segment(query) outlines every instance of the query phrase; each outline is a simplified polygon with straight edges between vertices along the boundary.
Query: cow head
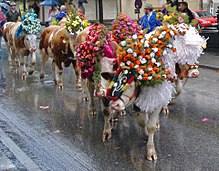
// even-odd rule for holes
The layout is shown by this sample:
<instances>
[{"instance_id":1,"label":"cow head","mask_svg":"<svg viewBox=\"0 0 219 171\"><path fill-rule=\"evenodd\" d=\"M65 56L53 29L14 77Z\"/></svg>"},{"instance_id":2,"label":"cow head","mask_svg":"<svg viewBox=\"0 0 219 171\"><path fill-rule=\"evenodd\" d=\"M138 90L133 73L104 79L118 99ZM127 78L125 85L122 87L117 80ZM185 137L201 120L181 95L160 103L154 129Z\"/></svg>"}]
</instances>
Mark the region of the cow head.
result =
<instances>
[{"instance_id":1,"label":"cow head","mask_svg":"<svg viewBox=\"0 0 219 171\"><path fill-rule=\"evenodd\" d=\"M199 74L198 68L192 65L184 64L185 65L180 64L176 64L176 73L179 77L180 79L187 78L196 78L200 75Z\"/></svg>"},{"instance_id":2,"label":"cow head","mask_svg":"<svg viewBox=\"0 0 219 171\"><path fill-rule=\"evenodd\" d=\"M124 110L125 110L125 108L133 103L136 98L138 93L136 92L138 92L134 81L127 87L127 88L120 97L116 100L111 100L109 104L109 108L111 111L112 112L120 112Z\"/></svg>"},{"instance_id":3,"label":"cow head","mask_svg":"<svg viewBox=\"0 0 219 171\"><path fill-rule=\"evenodd\" d=\"M113 41L109 43L104 50L104 57L101 57L100 62L101 66L101 70L100 75L101 73L101 78L99 86L100 86L97 92L96 93L97 96L101 97L105 97L106 95L106 91L109 85L109 81L111 81L113 77L116 72L117 59L116 56L116 51L119 46L118 45L116 42Z\"/></svg>"},{"instance_id":4,"label":"cow head","mask_svg":"<svg viewBox=\"0 0 219 171\"><path fill-rule=\"evenodd\" d=\"M26 34L24 38L24 44L25 46L29 51L31 53L35 52L37 49L37 45L36 44L37 40L37 36L32 34Z\"/></svg>"}]
</instances>

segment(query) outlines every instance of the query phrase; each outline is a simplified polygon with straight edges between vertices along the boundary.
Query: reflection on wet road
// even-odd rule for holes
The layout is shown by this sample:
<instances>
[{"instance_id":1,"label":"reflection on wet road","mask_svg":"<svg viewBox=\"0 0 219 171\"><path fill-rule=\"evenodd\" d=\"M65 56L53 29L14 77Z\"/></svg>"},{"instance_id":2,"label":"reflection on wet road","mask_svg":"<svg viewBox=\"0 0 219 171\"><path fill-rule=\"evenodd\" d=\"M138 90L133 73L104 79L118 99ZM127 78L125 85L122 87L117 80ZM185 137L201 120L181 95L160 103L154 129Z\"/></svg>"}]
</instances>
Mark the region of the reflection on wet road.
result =
<instances>
[{"instance_id":1,"label":"reflection on wet road","mask_svg":"<svg viewBox=\"0 0 219 171\"><path fill-rule=\"evenodd\" d=\"M39 64L33 76L28 76L26 81L22 81L19 77L19 70L13 70L7 66L7 54L2 54L0 61L0 118L1 122L5 122L4 130L43 170L105 170L109 171L120 170L136 170L140 171L147 170L217 170L219 167L219 114L219 100L218 73L207 70L201 70L201 76L197 79L189 80L181 97L174 106L170 106L170 114L167 118L161 115L161 128L155 133L155 143L159 158L157 162L150 162L145 159L146 149L146 140L141 129L137 124L130 108L127 115L119 118L119 122L114 125L112 140L102 143L103 117L99 105L97 105L98 113L95 118L89 115L86 103L82 101L81 93L76 90L72 68L66 68L64 72L64 90L60 91L54 86L50 64L47 65L46 73L48 74L44 80L39 80ZM202 118L208 118L208 122L203 122Z\"/></svg>"}]
</instances>

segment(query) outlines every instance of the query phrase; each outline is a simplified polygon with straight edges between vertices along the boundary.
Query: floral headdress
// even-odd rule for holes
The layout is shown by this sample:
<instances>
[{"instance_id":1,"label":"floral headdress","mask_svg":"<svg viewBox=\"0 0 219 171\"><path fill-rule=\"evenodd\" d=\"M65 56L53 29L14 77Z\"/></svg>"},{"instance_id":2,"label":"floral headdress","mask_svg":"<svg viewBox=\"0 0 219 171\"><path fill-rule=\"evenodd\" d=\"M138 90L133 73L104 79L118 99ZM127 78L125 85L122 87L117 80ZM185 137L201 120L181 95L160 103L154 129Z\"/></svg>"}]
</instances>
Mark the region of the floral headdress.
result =
<instances>
[{"instance_id":1,"label":"floral headdress","mask_svg":"<svg viewBox=\"0 0 219 171\"><path fill-rule=\"evenodd\" d=\"M97 70L99 71L100 70L100 66L95 64L99 64L100 58L104 56L104 50L111 38L111 34L107 28L103 25L99 24L94 24L96 25L92 25L89 29L89 33L87 37L85 42L81 43L80 45L76 47L77 49L77 51L78 63L82 70L82 78L86 78L93 79L94 71ZM100 79L97 75L101 75L100 74L96 72L95 76L96 74L96 76L94 80Z\"/></svg>"},{"instance_id":2,"label":"floral headdress","mask_svg":"<svg viewBox=\"0 0 219 171\"><path fill-rule=\"evenodd\" d=\"M21 26L23 31L29 34L32 34L37 35L40 31L41 26L40 23L39 19L37 18L37 14L35 14L33 9L29 9L31 10L28 10L26 14L24 16L22 20Z\"/></svg>"},{"instance_id":3,"label":"floral headdress","mask_svg":"<svg viewBox=\"0 0 219 171\"><path fill-rule=\"evenodd\" d=\"M65 26L67 30L71 35L75 35L76 33L76 35L80 32L85 28L90 25L88 21L84 18L84 16L81 12L77 11L74 9L72 9L70 13L67 15L66 24Z\"/></svg>"},{"instance_id":4,"label":"floral headdress","mask_svg":"<svg viewBox=\"0 0 219 171\"><path fill-rule=\"evenodd\" d=\"M141 30L137 23L135 22L130 18L123 14L120 14L117 18L117 19L112 26L112 35L116 42L119 43L124 40L128 38L131 38L133 34L139 35Z\"/></svg>"}]
</instances>

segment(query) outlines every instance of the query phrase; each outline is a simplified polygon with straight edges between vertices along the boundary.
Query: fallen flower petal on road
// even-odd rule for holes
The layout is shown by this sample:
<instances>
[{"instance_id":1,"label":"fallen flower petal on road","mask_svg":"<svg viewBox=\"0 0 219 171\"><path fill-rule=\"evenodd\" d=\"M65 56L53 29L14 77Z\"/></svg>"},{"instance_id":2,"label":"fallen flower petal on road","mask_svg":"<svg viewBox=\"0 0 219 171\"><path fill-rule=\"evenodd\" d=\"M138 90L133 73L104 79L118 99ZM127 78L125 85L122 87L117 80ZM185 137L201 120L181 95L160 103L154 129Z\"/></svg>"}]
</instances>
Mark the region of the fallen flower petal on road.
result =
<instances>
[{"instance_id":1,"label":"fallen flower petal on road","mask_svg":"<svg viewBox=\"0 0 219 171\"><path fill-rule=\"evenodd\" d=\"M208 118L204 118L203 117L202 122L208 122L210 120Z\"/></svg>"},{"instance_id":2,"label":"fallen flower petal on road","mask_svg":"<svg viewBox=\"0 0 219 171\"><path fill-rule=\"evenodd\" d=\"M39 106L40 109L48 109L50 107L48 106Z\"/></svg>"}]
</instances>

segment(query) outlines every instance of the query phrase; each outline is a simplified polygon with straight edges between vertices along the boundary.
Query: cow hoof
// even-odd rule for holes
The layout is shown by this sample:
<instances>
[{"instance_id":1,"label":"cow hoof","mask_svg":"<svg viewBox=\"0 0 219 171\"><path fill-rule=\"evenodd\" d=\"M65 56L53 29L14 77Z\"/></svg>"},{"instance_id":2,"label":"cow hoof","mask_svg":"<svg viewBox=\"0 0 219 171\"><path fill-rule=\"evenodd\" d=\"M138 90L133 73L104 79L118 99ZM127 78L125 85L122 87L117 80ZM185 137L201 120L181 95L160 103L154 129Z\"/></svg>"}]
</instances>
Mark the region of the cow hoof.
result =
<instances>
[{"instance_id":1,"label":"cow hoof","mask_svg":"<svg viewBox=\"0 0 219 171\"><path fill-rule=\"evenodd\" d=\"M156 123L156 128L159 129L160 129L160 123Z\"/></svg>"},{"instance_id":2,"label":"cow hoof","mask_svg":"<svg viewBox=\"0 0 219 171\"><path fill-rule=\"evenodd\" d=\"M108 140L112 138L112 131L110 130L105 130L107 131L103 131L103 134L102 139L104 143L107 139Z\"/></svg>"},{"instance_id":3,"label":"cow hoof","mask_svg":"<svg viewBox=\"0 0 219 171\"><path fill-rule=\"evenodd\" d=\"M34 70L31 70L27 73L30 75L32 75L34 72Z\"/></svg>"},{"instance_id":4,"label":"cow hoof","mask_svg":"<svg viewBox=\"0 0 219 171\"><path fill-rule=\"evenodd\" d=\"M58 83L54 78L54 84L57 85L58 85Z\"/></svg>"},{"instance_id":5,"label":"cow hoof","mask_svg":"<svg viewBox=\"0 0 219 171\"><path fill-rule=\"evenodd\" d=\"M162 112L166 117L169 113L169 111L168 107L164 107L162 110Z\"/></svg>"},{"instance_id":6,"label":"cow hoof","mask_svg":"<svg viewBox=\"0 0 219 171\"><path fill-rule=\"evenodd\" d=\"M40 79L44 79L44 74L40 74Z\"/></svg>"},{"instance_id":7,"label":"cow hoof","mask_svg":"<svg viewBox=\"0 0 219 171\"><path fill-rule=\"evenodd\" d=\"M58 89L61 90L63 90L63 85L58 85Z\"/></svg>"},{"instance_id":8,"label":"cow hoof","mask_svg":"<svg viewBox=\"0 0 219 171\"><path fill-rule=\"evenodd\" d=\"M89 98L87 97L82 97L82 99L84 102L89 101Z\"/></svg>"},{"instance_id":9,"label":"cow hoof","mask_svg":"<svg viewBox=\"0 0 219 171\"><path fill-rule=\"evenodd\" d=\"M26 75L22 75L22 80L26 80Z\"/></svg>"},{"instance_id":10,"label":"cow hoof","mask_svg":"<svg viewBox=\"0 0 219 171\"><path fill-rule=\"evenodd\" d=\"M127 114L126 110L122 110L120 113L121 116L123 116Z\"/></svg>"},{"instance_id":11,"label":"cow hoof","mask_svg":"<svg viewBox=\"0 0 219 171\"><path fill-rule=\"evenodd\" d=\"M90 111L89 109L89 114L93 116L96 116L96 112L97 113L95 109L91 109Z\"/></svg>"},{"instance_id":12,"label":"cow hoof","mask_svg":"<svg viewBox=\"0 0 219 171\"><path fill-rule=\"evenodd\" d=\"M158 158L156 151L152 152L154 153L147 153L147 158L146 156L147 160L152 161L152 160L156 161Z\"/></svg>"},{"instance_id":13,"label":"cow hoof","mask_svg":"<svg viewBox=\"0 0 219 171\"><path fill-rule=\"evenodd\" d=\"M79 83L77 86L76 84L76 87L78 91L82 91L82 87Z\"/></svg>"}]
</instances>

